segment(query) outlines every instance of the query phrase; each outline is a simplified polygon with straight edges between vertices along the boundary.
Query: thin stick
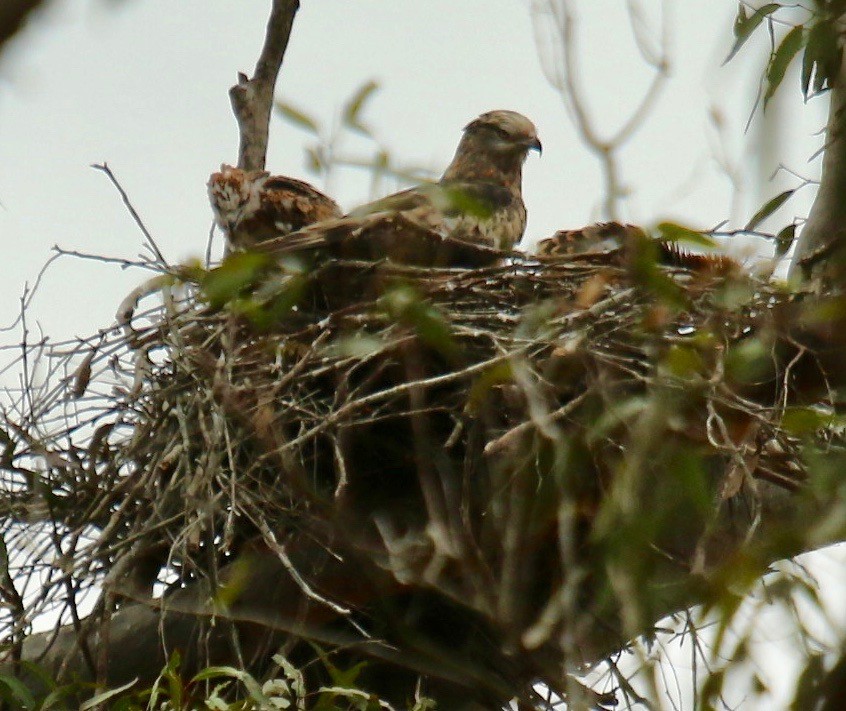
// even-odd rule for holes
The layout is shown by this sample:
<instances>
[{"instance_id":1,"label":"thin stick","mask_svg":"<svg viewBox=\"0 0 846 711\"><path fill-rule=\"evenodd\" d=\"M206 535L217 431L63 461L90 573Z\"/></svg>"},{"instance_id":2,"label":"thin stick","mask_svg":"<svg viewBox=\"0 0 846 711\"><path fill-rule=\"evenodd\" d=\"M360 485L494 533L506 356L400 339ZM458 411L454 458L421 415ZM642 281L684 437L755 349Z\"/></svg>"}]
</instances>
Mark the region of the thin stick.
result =
<instances>
[{"instance_id":1,"label":"thin stick","mask_svg":"<svg viewBox=\"0 0 846 711\"><path fill-rule=\"evenodd\" d=\"M146 227L129 199L127 194L106 163L101 164L92 164L91 167L105 173L119 193L123 202L136 224L142 232L156 258L166 267L170 268L168 263L159 249L154 239L149 231Z\"/></svg>"},{"instance_id":2,"label":"thin stick","mask_svg":"<svg viewBox=\"0 0 846 711\"><path fill-rule=\"evenodd\" d=\"M135 268L141 268L146 269L160 273L163 268L150 261L141 261L119 257L110 257L73 250L68 250L63 248L58 245L54 245L52 249L56 253L50 260L63 256L68 256L86 260L95 261L107 264L118 264L122 269Z\"/></svg>"}]
</instances>

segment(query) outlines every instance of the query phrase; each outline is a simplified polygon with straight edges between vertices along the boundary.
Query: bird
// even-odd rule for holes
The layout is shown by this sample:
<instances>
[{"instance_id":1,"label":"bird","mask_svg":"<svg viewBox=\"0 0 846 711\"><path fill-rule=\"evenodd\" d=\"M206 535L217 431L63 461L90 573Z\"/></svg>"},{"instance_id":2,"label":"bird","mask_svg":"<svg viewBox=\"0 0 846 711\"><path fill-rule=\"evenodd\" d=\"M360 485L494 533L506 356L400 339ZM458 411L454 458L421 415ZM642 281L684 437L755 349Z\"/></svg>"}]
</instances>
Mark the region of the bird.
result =
<instances>
[{"instance_id":1,"label":"bird","mask_svg":"<svg viewBox=\"0 0 846 711\"><path fill-rule=\"evenodd\" d=\"M343 214L337 203L308 183L291 177L271 175L268 171L258 170L248 171L222 163L220 170L212 174L208 182L208 193L216 222L225 233L230 247L245 249L252 248L264 241L297 231L311 224L339 217Z\"/></svg>"},{"instance_id":2,"label":"bird","mask_svg":"<svg viewBox=\"0 0 846 711\"><path fill-rule=\"evenodd\" d=\"M437 182L419 185L363 205L343 217L314 224L288 236L274 240L266 246L273 252L283 253L353 242L368 249L368 257L374 256L374 245L405 257L415 250L396 243L415 237L431 247L433 240L461 245L498 250L509 250L520 241L525 230L527 213L522 197L522 167L530 150L543 151L534 123L518 112L507 110L494 110L482 114L466 125L452 161ZM409 261L421 261L419 253Z\"/></svg>"},{"instance_id":3,"label":"bird","mask_svg":"<svg viewBox=\"0 0 846 711\"><path fill-rule=\"evenodd\" d=\"M581 255L595 263L609 263L624 264L632 268L638 265L649 264L685 269L689 271L717 275L741 274L743 270L741 265L729 255L717 252L705 253L692 252L677 241L653 238L642 228L634 225L615 222L602 222L575 229L559 230L550 237L540 240L535 247L534 255L541 260L569 259Z\"/></svg>"},{"instance_id":4,"label":"bird","mask_svg":"<svg viewBox=\"0 0 846 711\"><path fill-rule=\"evenodd\" d=\"M639 239L645 239L646 235L641 228L628 224L623 224L616 222L605 222L589 225L578 229L560 230L550 237L539 241L535 249L535 255L544 258L550 258L567 256L584 253L591 253L613 251Z\"/></svg>"}]
</instances>

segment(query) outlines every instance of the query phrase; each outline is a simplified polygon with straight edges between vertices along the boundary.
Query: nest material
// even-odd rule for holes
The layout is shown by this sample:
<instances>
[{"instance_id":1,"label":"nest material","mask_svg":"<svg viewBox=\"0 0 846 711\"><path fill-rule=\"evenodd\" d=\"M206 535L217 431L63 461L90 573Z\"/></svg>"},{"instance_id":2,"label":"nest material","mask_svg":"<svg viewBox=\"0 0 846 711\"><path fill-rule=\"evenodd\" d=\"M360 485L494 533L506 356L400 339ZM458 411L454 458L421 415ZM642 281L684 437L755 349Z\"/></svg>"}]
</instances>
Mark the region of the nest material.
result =
<instances>
[{"instance_id":1,"label":"nest material","mask_svg":"<svg viewBox=\"0 0 846 711\"><path fill-rule=\"evenodd\" d=\"M778 427L786 372L795 353L780 340L777 313L786 296L734 270L711 271L677 258L672 266L639 263L619 251L538 261L518 255L481 269L421 268L382 262L328 261L311 271L259 269L246 287L209 307L207 285L178 299L167 289L163 306L133 317L129 328L93 338L86 362L17 422L6 451L8 530L33 530L23 523L40 500L65 530L65 568L81 588L105 581L110 600L139 599L200 580L216 580L220 570L250 546L262 545L278 553L283 541L316 541L321 548L362 561L362 578L386 573L396 584L391 614L429 637L405 636L389 641L407 659L437 656L450 660L473 645L478 676L464 675L488 699L505 690L527 694L537 678L561 689L561 670L598 659L628 637L632 623L672 609L678 578L710 558L714 526L728 502L754 500L754 480L794 489L803 479L794 440ZM348 600L351 585L330 586L312 569L301 576L354 616L363 640L376 629L384 607L373 599ZM752 374L741 356L753 340L765 349ZM40 609L66 589L51 581ZM409 663L435 677L431 665ZM462 624L438 625L452 614Z\"/></svg>"}]
</instances>

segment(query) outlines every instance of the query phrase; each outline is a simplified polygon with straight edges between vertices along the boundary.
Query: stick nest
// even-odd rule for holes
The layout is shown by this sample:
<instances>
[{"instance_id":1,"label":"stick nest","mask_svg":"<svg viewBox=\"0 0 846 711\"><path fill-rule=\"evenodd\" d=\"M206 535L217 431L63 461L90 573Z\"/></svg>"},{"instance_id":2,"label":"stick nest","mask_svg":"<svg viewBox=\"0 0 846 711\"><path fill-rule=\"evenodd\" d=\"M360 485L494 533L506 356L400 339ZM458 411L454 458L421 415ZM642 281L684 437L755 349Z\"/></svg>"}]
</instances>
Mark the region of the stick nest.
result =
<instances>
[{"instance_id":1,"label":"stick nest","mask_svg":"<svg viewBox=\"0 0 846 711\"><path fill-rule=\"evenodd\" d=\"M615 251L539 260L518 255L481 268L420 268L384 262L329 260L310 269L295 261L271 264L263 255L235 254L216 270L163 274L134 293L121 324L79 344L29 346L30 379L6 414L4 455L7 547L24 551L11 566L28 573L27 607L13 622L18 632L51 606L60 606L67 621L87 591L97 591L100 608L212 579L246 547L262 545L275 552L300 539L365 561L361 575L386 571L404 597L419 590L465 612L489 648L479 666L500 671L502 659L519 660L520 672L496 673L526 686L538 677L560 686L559 670L601 658L635 630L631 622L670 612L680 576L706 569L721 541L727 509L744 509L728 526L744 536L754 528L761 485L794 490L804 479L795 437L781 427L792 372L808 359L780 325L790 297L725 263L659 264L654 255ZM320 586L320 595L346 606L344 585L332 588L314 571L299 571ZM141 313L135 301L155 295L159 304ZM373 609L370 599L353 603L360 614Z\"/></svg>"}]
</instances>

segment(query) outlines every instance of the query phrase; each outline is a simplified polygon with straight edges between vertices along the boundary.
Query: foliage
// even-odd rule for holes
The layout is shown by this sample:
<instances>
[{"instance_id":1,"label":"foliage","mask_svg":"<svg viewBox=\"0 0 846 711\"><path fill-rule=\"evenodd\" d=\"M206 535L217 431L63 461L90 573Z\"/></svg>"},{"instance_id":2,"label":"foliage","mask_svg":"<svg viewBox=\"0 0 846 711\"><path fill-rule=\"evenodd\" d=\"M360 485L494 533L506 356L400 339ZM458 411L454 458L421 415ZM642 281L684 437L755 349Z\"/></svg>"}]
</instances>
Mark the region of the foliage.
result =
<instances>
[{"instance_id":1,"label":"foliage","mask_svg":"<svg viewBox=\"0 0 846 711\"><path fill-rule=\"evenodd\" d=\"M764 109L775 93L782 81L791 62L802 52L802 65L801 82L803 94L807 99L829 90L840 68L842 53L842 44L839 40L838 23L846 8L842 0L814 0L812 8L807 11L808 19L804 22L791 27L771 52L765 75L766 88L763 101ZM797 6L793 3L768 3L749 14L745 3L740 2L734 27L735 43L726 60L731 60L761 25L768 22L771 37L775 36L773 20L781 11L793 11Z\"/></svg>"},{"instance_id":2,"label":"foliage","mask_svg":"<svg viewBox=\"0 0 846 711\"><path fill-rule=\"evenodd\" d=\"M331 684L308 692L303 674L281 654L273 654L274 667L262 683L244 670L228 666L208 666L186 680L180 672L181 660L179 653L175 652L150 688L140 688L137 679L119 687L97 692L81 703L75 699L91 694L92 685L76 683L58 686L36 665L28 663L27 668L49 684L49 691L39 699L17 678L7 675L0 676L2 695L10 710L47 711L69 711L74 708L84 711L101 708L107 703L111 711L191 711L202 708L217 711L279 711L285 709L323 711L378 711L393 708L377 696L357 688L356 683L363 663L347 670L336 666L326 654L319 650L321 663L328 669ZM431 700L419 696L408 711L428 711L435 708Z\"/></svg>"}]
</instances>

